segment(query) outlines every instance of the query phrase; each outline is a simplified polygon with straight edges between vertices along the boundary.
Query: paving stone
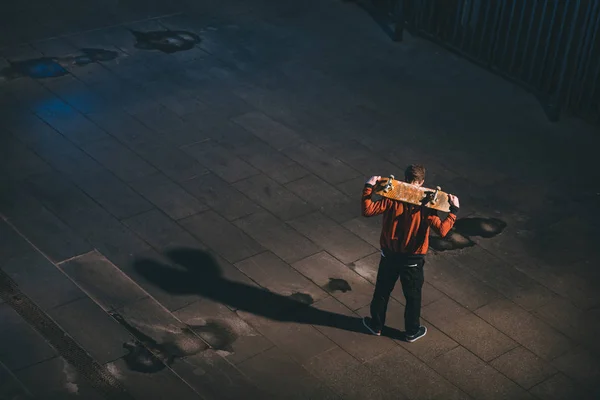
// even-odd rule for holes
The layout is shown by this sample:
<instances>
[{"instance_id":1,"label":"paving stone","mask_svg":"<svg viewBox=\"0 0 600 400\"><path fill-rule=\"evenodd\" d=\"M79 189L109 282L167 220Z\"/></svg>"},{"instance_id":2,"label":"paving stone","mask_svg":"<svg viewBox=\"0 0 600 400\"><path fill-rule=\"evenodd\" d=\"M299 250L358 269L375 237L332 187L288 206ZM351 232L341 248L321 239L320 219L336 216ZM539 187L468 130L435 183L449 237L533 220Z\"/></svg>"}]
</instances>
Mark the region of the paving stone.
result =
<instances>
[{"instance_id":1,"label":"paving stone","mask_svg":"<svg viewBox=\"0 0 600 400\"><path fill-rule=\"evenodd\" d=\"M36 154L24 146L23 144L9 136L6 132L0 138L0 171L4 175L8 175L13 179L24 179L32 175L45 172L49 170L49 165L45 162Z\"/></svg>"},{"instance_id":2,"label":"paving stone","mask_svg":"<svg viewBox=\"0 0 600 400\"><path fill-rule=\"evenodd\" d=\"M159 211L152 210L127 219L123 220L124 224L158 251L165 252L173 248L185 247L188 248L200 248L201 244L180 226L175 222Z\"/></svg>"},{"instance_id":3,"label":"paving stone","mask_svg":"<svg viewBox=\"0 0 600 400\"><path fill-rule=\"evenodd\" d=\"M402 304L393 299L391 299L388 305L388 310L386 316L386 327L383 333L384 335L393 339L396 343L404 348L421 360L426 363L454 348L458 346L459 344L422 317L420 322L427 327L427 331L426 340L421 340L411 343L405 341L402 334L404 330L404 308ZM356 312L363 316L370 316L370 311L369 306L366 306Z\"/></svg>"},{"instance_id":4,"label":"paving stone","mask_svg":"<svg viewBox=\"0 0 600 400\"><path fill-rule=\"evenodd\" d=\"M84 82L72 75L67 75L62 77L54 79L51 81L44 82L45 86L72 107L83 114L88 114L96 110L109 107L109 102L98 94L92 91Z\"/></svg>"},{"instance_id":5,"label":"paving stone","mask_svg":"<svg viewBox=\"0 0 600 400\"><path fill-rule=\"evenodd\" d=\"M361 365L357 360L338 347L336 347L330 350L312 358L304 364L305 368L318 378L325 382L341 396L345 399L402 399L406 398L400 392L389 389L387 383L368 369L365 365Z\"/></svg>"},{"instance_id":6,"label":"paving stone","mask_svg":"<svg viewBox=\"0 0 600 400\"><path fill-rule=\"evenodd\" d=\"M232 120L242 126L278 150L297 145L302 142L301 136L286 126L268 117L264 114L259 112L250 112L234 118Z\"/></svg>"},{"instance_id":7,"label":"paving stone","mask_svg":"<svg viewBox=\"0 0 600 400\"><path fill-rule=\"evenodd\" d=\"M2 266L2 270L7 273L10 277L21 289L25 294L35 302L38 306L44 310L48 310L69 302L85 297L85 293L80 290L73 282L43 256L33 250L28 254L13 258Z\"/></svg>"},{"instance_id":8,"label":"paving stone","mask_svg":"<svg viewBox=\"0 0 600 400\"><path fill-rule=\"evenodd\" d=\"M205 111L205 105L193 97L192 93L190 92L175 79L163 79L149 82L144 85L144 89L148 91L158 102L180 117L189 114Z\"/></svg>"},{"instance_id":9,"label":"paving stone","mask_svg":"<svg viewBox=\"0 0 600 400\"><path fill-rule=\"evenodd\" d=\"M186 190L208 206L222 215L230 221L247 216L259 210L260 207L239 191L216 176L209 173L181 183Z\"/></svg>"},{"instance_id":10,"label":"paving stone","mask_svg":"<svg viewBox=\"0 0 600 400\"><path fill-rule=\"evenodd\" d=\"M243 151L253 144L265 144L250 132L218 113L215 114L215 110L210 106L205 104L206 110L201 113L196 113L185 117L186 122L200 130L204 137L202 140L212 140L220 145L225 149L236 155L240 156L247 155L249 151ZM190 143L197 143L201 139L197 139Z\"/></svg>"},{"instance_id":11,"label":"paving stone","mask_svg":"<svg viewBox=\"0 0 600 400\"><path fill-rule=\"evenodd\" d=\"M313 324L316 328L348 353L360 361L366 361L375 357L392 349L395 345L393 341L387 338L370 335L366 332L362 324L361 317L355 314L332 297L328 297L313 304L312 307L325 312L334 314L329 317L328 324Z\"/></svg>"},{"instance_id":12,"label":"paving stone","mask_svg":"<svg viewBox=\"0 0 600 400\"><path fill-rule=\"evenodd\" d=\"M529 389L538 384L544 381L557 372L551 365L533 354L522 346L519 346L491 361L490 365L515 382L525 389Z\"/></svg>"},{"instance_id":13,"label":"paving stone","mask_svg":"<svg viewBox=\"0 0 600 400\"><path fill-rule=\"evenodd\" d=\"M19 400L30 399L34 397L29 390L3 365L0 362L0 396L6 399Z\"/></svg>"},{"instance_id":14,"label":"paving stone","mask_svg":"<svg viewBox=\"0 0 600 400\"><path fill-rule=\"evenodd\" d=\"M183 189L183 188L172 181L162 174L157 174L148 176L132 182L130 184L134 189L170 217L176 220L191 216L200 212L205 211L209 208Z\"/></svg>"},{"instance_id":15,"label":"paving stone","mask_svg":"<svg viewBox=\"0 0 600 400\"><path fill-rule=\"evenodd\" d=\"M593 324L590 324L590 320L584 311L575 306L568 300L558 295L554 295L547 303L533 311L532 314L544 321L571 339L590 345L595 343L597 336ZM581 329L582 326L586 326L586 329Z\"/></svg>"},{"instance_id":16,"label":"paving stone","mask_svg":"<svg viewBox=\"0 0 600 400\"><path fill-rule=\"evenodd\" d=\"M121 265L130 262L135 254L148 250L149 246L81 191L58 174L46 174L32 182L32 191L44 204L48 208L89 242L95 248L116 264Z\"/></svg>"},{"instance_id":17,"label":"paving stone","mask_svg":"<svg viewBox=\"0 0 600 400\"><path fill-rule=\"evenodd\" d=\"M122 143L126 144L130 148L147 142L151 142L156 139L156 134L146 126L141 123L140 121L120 110L112 109L91 113L87 116L90 119L104 130Z\"/></svg>"},{"instance_id":18,"label":"paving stone","mask_svg":"<svg viewBox=\"0 0 600 400\"><path fill-rule=\"evenodd\" d=\"M195 159L184 151L175 147L171 147L169 141L180 140L179 137L182 133L179 131L169 133L167 138L162 138L162 141L156 140L143 142L132 146L132 150L170 178L177 182L182 182L203 175L209 171ZM179 146L179 143L174 144Z\"/></svg>"},{"instance_id":19,"label":"paving stone","mask_svg":"<svg viewBox=\"0 0 600 400\"><path fill-rule=\"evenodd\" d=\"M374 175L388 176L392 174L399 177L403 175L402 168L382 158L375 155L367 155L370 153L364 153L364 157L353 160L346 160L342 158L348 165L363 174L365 180Z\"/></svg>"},{"instance_id":20,"label":"paving stone","mask_svg":"<svg viewBox=\"0 0 600 400\"><path fill-rule=\"evenodd\" d=\"M238 364L275 346L272 342L249 325L234 312L222 304L206 299L202 299L174 312L175 316L190 327L195 333L223 355L231 363Z\"/></svg>"},{"instance_id":21,"label":"paving stone","mask_svg":"<svg viewBox=\"0 0 600 400\"><path fill-rule=\"evenodd\" d=\"M58 356L53 358L17 371L15 374L18 378L31 392L37 398L59 399L84 398L92 400L100 400L104 398L94 390L88 382L86 378L81 376L74 367L67 362L63 357Z\"/></svg>"},{"instance_id":22,"label":"paving stone","mask_svg":"<svg viewBox=\"0 0 600 400\"><path fill-rule=\"evenodd\" d=\"M2 188L0 195L0 212L32 243L41 251L54 261L61 261L91 250L91 246L69 227L46 208L32 196L26 193L25 187L11 186Z\"/></svg>"},{"instance_id":23,"label":"paving stone","mask_svg":"<svg viewBox=\"0 0 600 400\"><path fill-rule=\"evenodd\" d=\"M591 395L569 378L562 374L558 373L531 389L530 392L538 398L544 400L567 400L577 398L585 398Z\"/></svg>"},{"instance_id":24,"label":"paving stone","mask_svg":"<svg viewBox=\"0 0 600 400\"><path fill-rule=\"evenodd\" d=\"M339 183L335 185L338 189L347 195L360 201L360 197L366 181L371 177L358 176L344 182Z\"/></svg>"},{"instance_id":25,"label":"paving stone","mask_svg":"<svg viewBox=\"0 0 600 400\"><path fill-rule=\"evenodd\" d=\"M550 301L553 296L551 291L538 283L523 273L515 269L483 249L479 245L465 250L459 254L453 255L450 259L502 294L528 310L532 310L537 308Z\"/></svg>"},{"instance_id":26,"label":"paving stone","mask_svg":"<svg viewBox=\"0 0 600 400\"><path fill-rule=\"evenodd\" d=\"M85 177L81 177L77 182L78 186L103 207L117 218L121 219L147 211L153 208L151 204L132 189L109 172L100 172L91 174Z\"/></svg>"},{"instance_id":27,"label":"paving stone","mask_svg":"<svg viewBox=\"0 0 600 400\"><path fill-rule=\"evenodd\" d=\"M258 171L241 159L217 143L209 140L189 145L181 148L187 153L197 159L200 163L227 182L232 183L252 176L258 174Z\"/></svg>"},{"instance_id":28,"label":"paving stone","mask_svg":"<svg viewBox=\"0 0 600 400\"><path fill-rule=\"evenodd\" d=\"M447 379L455 384L467 393L477 399L495 399L499 398L520 399L535 399L532 395L527 392L462 347L458 347L431 361L430 366Z\"/></svg>"},{"instance_id":29,"label":"paving stone","mask_svg":"<svg viewBox=\"0 0 600 400\"><path fill-rule=\"evenodd\" d=\"M292 226L344 263L349 263L357 260L373 252L375 249L344 228L325 216L319 212L315 212L295 219L289 222Z\"/></svg>"},{"instance_id":30,"label":"paving stone","mask_svg":"<svg viewBox=\"0 0 600 400\"><path fill-rule=\"evenodd\" d=\"M430 321L446 334L485 361L489 361L518 346L515 342L480 318L473 314L450 299L446 297L439 300L423 308L422 313L423 317Z\"/></svg>"},{"instance_id":31,"label":"paving stone","mask_svg":"<svg viewBox=\"0 0 600 400\"><path fill-rule=\"evenodd\" d=\"M241 192L245 194L252 200L274 214L276 216L284 220L289 220L307 214L315 209L283 186L266 176L261 174L241 181L236 182L233 186Z\"/></svg>"},{"instance_id":32,"label":"paving stone","mask_svg":"<svg viewBox=\"0 0 600 400\"><path fill-rule=\"evenodd\" d=\"M313 357L323 353L337 346L328 338L321 333L311 325L301 324L291 322L275 321L248 313L238 311L238 315L274 344L297 362L301 364L307 361Z\"/></svg>"},{"instance_id":33,"label":"paving stone","mask_svg":"<svg viewBox=\"0 0 600 400\"><path fill-rule=\"evenodd\" d=\"M236 262L260 253L266 250L262 246L236 226L212 211L207 211L179 221L182 226L200 240L230 262ZM215 231L220 233L215 237Z\"/></svg>"},{"instance_id":34,"label":"paving stone","mask_svg":"<svg viewBox=\"0 0 600 400\"><path fill-rule=\"evenodd\" d=\"M366 218L361 216L342 223L344 227L368 243L375 248L380 248L381 226L381 218Z\"/></svg>"},{"instance_id":35,"label":"paving stone","mask_svg":"<svg viewBox=\"0 0 600 400\"><path fill-rule=\"evenodd\" d=\"M289 296L298 293L309 295L313 302L327 297L327 293L308 279L272 253L270 252L265 252L246 259L235 264L236 267L246 275L263 287L272 292L285 296Z\"/></svg>"},{"instance_id":36,"label":"paving stone","mask_svg":"<svg viewBox=\"0 0 600 400\"><path fill-rule=\"evenodd\" d=\"M312 174L294 181L285 186L306 201L319 209L319 211L331 218L337 222L342 223L354 219L360 215L360 206L359 202L349 197L329 184ZM323 193L327 193L326 198Z\"/></svg>"},{"instance_id":37,"label":"paving stone","mask_svg":"<svg viewBox=\"0 0 600 400\"><path fill-rule=\"evenodd\" d=\"M120 270L101 254L96 251L91 252L74 258L58 265L58 268L64 272L80 288L106 311L111 311L124 305L138 300L147 297L147 294Z\"/></svg>"},{"instance_id":38,"label":"paving stone","mask_svg":"<svg viewBox=\"0 0 600 400\"><path fill-rule=\"evenodd\" d=\"M461 268L450 262L442 255L434 254L430 254L426 261L427 279L434 287L447 295L468 309L474 310L495 300L502 297L496 291Z\"/></svg>"},{"instance_id":39,"label":"paving stone","mask_svg":"<svg viewBox=\"0 0 600 400\"><path fill-rule=\"evenodd\" d=\"M483 307L475 311L476 314L538 356L546 360L555 358L563 354L572 347L572 343L568 339L558 332L513 303L507 300L498 300Z\"/></svg>"},{"instance_id":40,"label":"paving stone","mask_svg":"<svg viewBox=\"0 0 600 400\"><path fill-rule=\"evenodd\" d=\"M340 161L329 156L322 150L312 145L305 143L300 144L300 145L288 148L283 151L286 155L329 183L335 184L347 181L358 176L357 172Z\"/></svg>"},{"instance_id":41,"label":"paving stone","mask_svg":"<svg viewBox=\"0 0 600 400\"><path fill-rule=\"evenodd\" d=\"M36 110L36 114L44 121L71 141L77 145L81 145L95 141L108 138L108 134L69 105L58 99L43 107Z\"/></svg>"},{"instance_id":42,"label":"paving stone","mask_svg":"<svg viewBox=\"0 0 600 400\"><path fill-rule=\"evenodd\" d=\"M126 182L142 178L149 175L156 173L156 169L143 160L125 146L112 138L105 138L81 146L84 150L118 177Z\"/></svg>"},{"instance_id":43,"label":"paving stone","mask_svg":"<svg viewBox=\"0 0 600 400\"><path fill-rule=\"evenodd\" d=\"M449 399L469 399L467 395L435 371L407 351L400 347L396 346L388 351L384 354L370 360L366 364L372 371L383 379L386 384L393 388L395 392L399 392L408 398ZM402 371L402 379L398 379L398 371Z\"/></svg>"},{"instance_id":44,"label":"paving stone","mask_svg":"<svg viewBox=\"0 0 600 400\"><path fill-rule=\"evenodd\" d=\"M58 324L96 360L102 364L123 357L127 352L123 345L131 339L129 333L112 319L102 308L89 298L82 298L49 310L48 313Z\"/></svg>"},{"instance_id":45,"label":"paving stone","mask_svg":"<svg viewBox=\"0 0 600 400\"><path fill-rule=\"evenodd\" d=\"M287 262L294 262L313 254L320 250L319 247L298 233L288 225L282 222L267 212L257 212L252 215L236 220L234 223L263 246Z\"/></svg>"},{"instance_id":46,"label":"paving stone","mask_svg":"<svg viewBox=\"0 0 600 400\"><path fill-rule=\"evenodd\" d=\"M2 268L5 263L11 259L11 258L28 254L31 250L31 245L25 241L25 239L20 235L4 220L0 220L0 236L3 240L0 240L0 268Z\"/></svg>"},{"instance_id":47,"label":"paving stone","mask_svg":"<svg viewBox=\"0 0 600 400\"><path fill-rule=\"evenodd\" d=\"M126 260L116 261L110 260L133 281L168 310L176 310L186 306L196 301L200 298L199 290L194 280L195 276L189 274L188 265L180 265L175 262L167 255L159 253L152 249L137 252ZM167 252L185 251L202 252L202 250L195 248L172 246Z\"/></svg>"},{"instance_id":48,"label":"paving stone","mask_svg":"<svg viewBox=\"0 0 600 400\"><path fill-rule=\"evenodd\" d=\"M0 315L3 322L0 328L0 338L5 343L10 343L9 347L0 348L0 360L10 371L15 371L26 367L52 358L57 355L56 351L47 343L45 339L24 320L8 304L0 304Z\"/></svg>"},{"instance_id":49,"label":"paving stone","mask_svg":"<svg viewBox=\"0 0 600 400\"><path fill-rule=\"evenodd\" d=\"M177 363L173 365L174 371L199 393L202 398L217 400L224 399L228 399L233 400L241 398L256 399L263 399L267 397L267 393L256 386L255 382L251 381L235 366L230 363L217 352L210 349L199 353L186 357L185 363Z\"/></svg>"},{"instance_id":50,"label":"paving stone","mask_svg":"<svg viewBox=\"0 0 600 400\"><path fill-rule=\"evenodd\" d=\"M257 139L250 143L242 144L240 147L237 141L235 144L236 148L232 149L235 154L280 184L285 184L301 178L309 174L307 170L295 162L268 145ZM225 146L227 144L221 143Z\"/></svg>"},{"instance_id":51,"label":"paving stone","mask_svg":"<svg viewBox=\"0 0 600 400\"><path fill-rule=\"evenodd\" d=\"M560 370L561 372L577 381L590 391L590 393L600 393L600 365L599 358L593 354L585 347L578 346L552 361L553 366Z\"/></svg>"},{"instance_id":52,"label":"paving stone","mask_svg":"<svg viewBox=\"0 0 600 400\"><path fill-rule=\"evenodd\" d=\"M314 282L317 285L328 292L342 303L352 310L356 310L370 303L374 289L372 284L337 260L326 252L321 252L292 264L292 267Z\"/></svg>"},{"instance_id":53,"label":"paving stone","mask_svg":"<svg viewBox=\"0 0 600 400\"><path fill-rule=\"evenodd\" d=\"M587 278L576 275L570 271L580 263L576 263L567 269L563 267L553 267L547 264L541 263L539 259L530 259L529 261L516 265L514 267L523 272L553 291L564 297L569 299L573 304L582 309L588 309L597 307L600 303L600 298L593 284L595 278Z\"/></svg>"},{"instance_id":54,"label":"paving stone","mask_svg":"<svg viewBox=\"0 0 600 400\"><path fill-rule=\"evenodd\" d=\"M80 149L76 147L57 132L40 122L27 129L27 137L23 139L47 162L54 168L70 177L75 179L88 174L106 171L100 164L87 154Z\"/></svg>"},{"instance_id":55,"label":"paving stone","mask_svg":"<svg viewBox=\"0 0 600 400\"><path fill-rule=\"evenodd\" d=\"M136 398L151 398L159 400L166 400L175 398L180 399L192 399L196 400L200 397L192 388L183 382L181 378L169 369L165 369L151 374L132 370L124 359L120 359L106 364L106 368L118 379L121 381L129 393Z\"/></svg>"},{"instance_id":56,"label":"paving stone","mask_svg":"<svg viewBox=\"0 0 600 400\"><path fill-rule=\"evenodd\" d=\"M262 389L269 393L276 398L303 399L309 398L328 399L338 398L325 384L319 381L275 346L274 347L240 364L239 367L245 375L246 375ZM279 379L272 379L276 375Z\"/></svg>"},{"instance_id":57,"label":"paving stone","mask_svg":"<svg viewBox=\"0 0 600 400\"><path fill-rule=\"evenodd\" d=\"M160 133L167 135L171 132L176 132L181 130L186 127L185 121L176 114L167 108L153 101L142 107L140 107L133 105L136 109L132 111L132 115L138 119L143 124L149 128Z\"/></svg>"}]
</instances>

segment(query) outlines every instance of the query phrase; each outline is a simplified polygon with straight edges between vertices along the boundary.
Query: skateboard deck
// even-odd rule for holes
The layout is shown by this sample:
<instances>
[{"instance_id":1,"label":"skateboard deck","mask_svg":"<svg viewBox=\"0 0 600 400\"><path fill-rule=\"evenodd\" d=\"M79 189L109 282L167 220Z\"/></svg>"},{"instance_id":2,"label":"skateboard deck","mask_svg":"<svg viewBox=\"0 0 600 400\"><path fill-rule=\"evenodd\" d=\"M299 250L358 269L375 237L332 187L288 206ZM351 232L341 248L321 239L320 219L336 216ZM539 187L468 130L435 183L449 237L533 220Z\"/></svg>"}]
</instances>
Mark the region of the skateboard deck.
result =
<instances>
[{"instance_id":1,"label":"skateboard deck","mask_svg":"<svg viewBox=\"0 0 600 400\"><path fill-rule=\"evenodd\" d=\"M395 180L393 174L388 178L384 178L378 182L373 193L383 197L411 204L424 206L433 209L449 213L450 209L448 194L442 191L440 187L433 189L423 187L419 187L402 181Z\"/></svg>"}]
</instances>

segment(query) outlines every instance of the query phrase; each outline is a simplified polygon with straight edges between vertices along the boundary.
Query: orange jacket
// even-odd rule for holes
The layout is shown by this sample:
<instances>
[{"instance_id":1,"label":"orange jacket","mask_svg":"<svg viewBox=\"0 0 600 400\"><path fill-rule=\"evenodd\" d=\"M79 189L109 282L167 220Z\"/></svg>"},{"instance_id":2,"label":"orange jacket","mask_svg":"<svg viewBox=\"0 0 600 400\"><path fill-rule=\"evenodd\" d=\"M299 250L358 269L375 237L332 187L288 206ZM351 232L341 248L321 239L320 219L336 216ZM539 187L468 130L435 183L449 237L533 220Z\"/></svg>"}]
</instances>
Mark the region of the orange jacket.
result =
<instances>
[{"instance_id":1,"label":"orange jacket","mask_svg":"<svg viewBox=\"0 0 600 400\"><path fill-rule=\"evenodd\" d=\"M446 236L456 221L457 207L452 206L447 218L443 221L437 216L435 210L405 203L386 198L382 198L376 201L371 199L373 188L370 184L365 184L362 195L362 216L370 217L383 214L383 223L380 241L381 249L385 252L419 255L425 255L429 246L429 233L430 227L435 228L442 237Z\"/></svg>"}]
</instances>

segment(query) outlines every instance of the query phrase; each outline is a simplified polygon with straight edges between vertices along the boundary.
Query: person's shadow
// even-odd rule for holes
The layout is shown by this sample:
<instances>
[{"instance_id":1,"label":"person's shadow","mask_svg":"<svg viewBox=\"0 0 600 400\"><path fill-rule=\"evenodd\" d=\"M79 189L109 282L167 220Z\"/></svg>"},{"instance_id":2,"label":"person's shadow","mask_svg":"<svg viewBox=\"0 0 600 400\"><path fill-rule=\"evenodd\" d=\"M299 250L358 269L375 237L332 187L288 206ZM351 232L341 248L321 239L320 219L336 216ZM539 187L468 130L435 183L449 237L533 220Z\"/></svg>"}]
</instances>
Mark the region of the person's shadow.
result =
<instances>
[{"instance_id":1,"label":"person's shadow","mask_svg":"<svg viewBox=\"0 0 600 400\"><path fill-rule=\"evenodd\" d=\"M434 250L442 252L449 250L458 250L474 246L476 243L470 238L475 237L492 238L503 232L507 225L504 221L494 218L469 217L457 220L453 228L445 238L430 235L430 245Z\"/></svg>"},{"instance_id":2,"label":"person's shadow","mask_svg":"<svg viewBox=\"0 0 600 400\"><path fill-rule=\"evenodd\" d=\"M333 327L346 330L365 333L360 318L321 310L313 307L305 300L310 296L297 294L288 297L267 290L263 288L229 280L223 277L221 269L215 259L209 254L201 250L186 248L178 248L165 253L173 263L184 268L179 269L148 259L140 259L135 262L135 268L140 275L166 292L179 295L188 294L195 294L228 306L273 320L293 322L312 325Z\"/></svg>"}]
</instances>

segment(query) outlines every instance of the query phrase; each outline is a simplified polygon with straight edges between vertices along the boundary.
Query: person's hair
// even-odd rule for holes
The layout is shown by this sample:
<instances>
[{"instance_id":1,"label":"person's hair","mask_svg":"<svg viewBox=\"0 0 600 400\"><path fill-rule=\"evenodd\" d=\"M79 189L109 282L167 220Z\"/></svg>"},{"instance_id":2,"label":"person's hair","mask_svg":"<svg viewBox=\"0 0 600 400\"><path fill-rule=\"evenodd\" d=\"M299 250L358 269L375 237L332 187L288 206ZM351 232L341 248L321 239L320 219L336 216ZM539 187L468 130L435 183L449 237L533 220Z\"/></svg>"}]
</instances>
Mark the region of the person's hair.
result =
<instances>
[{"instance_id":1,"label":"person's hair","mask_svg":"<svg viewBox=\"0 0 600 400\"><path fill-rule=\"evenodd\" d=\"M414 164L407 167L405 171L405 179L407 183L411 183L420 182L424 181L426 172L424 166L418 164Z\"/></svg>"}]
</instances>

